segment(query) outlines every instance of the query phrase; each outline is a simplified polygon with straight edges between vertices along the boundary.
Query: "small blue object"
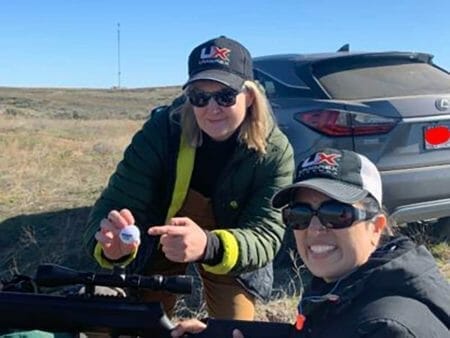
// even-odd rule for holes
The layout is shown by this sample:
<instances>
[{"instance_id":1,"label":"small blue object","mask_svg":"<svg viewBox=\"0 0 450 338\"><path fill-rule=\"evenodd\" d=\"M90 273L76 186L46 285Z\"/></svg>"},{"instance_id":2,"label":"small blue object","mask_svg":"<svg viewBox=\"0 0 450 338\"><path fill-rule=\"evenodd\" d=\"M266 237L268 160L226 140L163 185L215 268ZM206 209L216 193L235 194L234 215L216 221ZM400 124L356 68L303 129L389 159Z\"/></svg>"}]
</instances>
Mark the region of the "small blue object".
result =
<instances>
[{"instance_id":1,"label":"small blue object","mask_svg":"<svg viewBox=\"0 0 450 338\"><path fill-rule=\"evenodd\" d=\"M131 244L135 242L139 242L140 240L140 231L138 227L134 225L128 225L120 231L119 236L122 242L127 244Z\"/></svg>"}]
</instances>

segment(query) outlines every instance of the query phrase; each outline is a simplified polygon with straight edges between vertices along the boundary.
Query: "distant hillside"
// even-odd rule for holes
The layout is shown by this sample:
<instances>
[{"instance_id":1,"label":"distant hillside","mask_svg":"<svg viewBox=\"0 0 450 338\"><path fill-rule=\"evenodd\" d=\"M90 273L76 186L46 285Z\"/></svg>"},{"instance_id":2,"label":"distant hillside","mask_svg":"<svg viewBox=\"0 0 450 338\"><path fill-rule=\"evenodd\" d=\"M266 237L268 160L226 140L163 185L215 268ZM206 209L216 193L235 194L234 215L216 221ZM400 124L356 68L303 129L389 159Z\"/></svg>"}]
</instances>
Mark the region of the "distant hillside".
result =
<instances>
[{"instance_id":1,"label":"distant hillside","mask_svg":"<svg viewBox=\"0 0 450 338\"><path fill-rule=\"evenodd\" d=\"M144 88L132 89L77 89L55 88L20 88L0 87L0 115L26 117L70 118L93 119L115 118L119 119L123 118L136 119L145 118L148 114L149 109L158 105L168 103L181 92L181 87L177 86L165 87Z\"/></svg>"}]
</instances>

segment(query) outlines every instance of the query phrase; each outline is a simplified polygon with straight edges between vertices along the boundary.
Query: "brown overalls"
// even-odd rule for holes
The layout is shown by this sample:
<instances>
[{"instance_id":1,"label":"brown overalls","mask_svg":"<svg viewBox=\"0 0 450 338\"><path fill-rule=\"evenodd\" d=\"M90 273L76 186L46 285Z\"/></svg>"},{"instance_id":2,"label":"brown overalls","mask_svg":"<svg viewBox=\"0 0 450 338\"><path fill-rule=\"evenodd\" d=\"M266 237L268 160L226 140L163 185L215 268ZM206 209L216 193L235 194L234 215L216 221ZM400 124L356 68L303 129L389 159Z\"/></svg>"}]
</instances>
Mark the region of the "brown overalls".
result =
<instances>
[{"instance_id":1,"label":"brown overalls","mask_svg":"<svg viewBox=\"0 0 450 338\"><path fill-rule=\"evenodd\" d=\"M206 272L199 263L198 268L203 284L203 296L206 302L209 317L223 319L254 320L254 306L255 298L244 289L237 281L235 277L224 275L218 275ZM215 220L210 199L191 189L189 189L184 203L177 216L190 218L200 226L207 230L213 230L216 226ZM185 274L187 264L169 261L158 246L158 250L153 256L151 262L146 268L146 273L166 275L174 275ZM141 299L148 301L158 301L162 303L165 311L170 315L172 314L176 300L176 295L162 291L140 290Z\"/></svg>"}]
</instances>

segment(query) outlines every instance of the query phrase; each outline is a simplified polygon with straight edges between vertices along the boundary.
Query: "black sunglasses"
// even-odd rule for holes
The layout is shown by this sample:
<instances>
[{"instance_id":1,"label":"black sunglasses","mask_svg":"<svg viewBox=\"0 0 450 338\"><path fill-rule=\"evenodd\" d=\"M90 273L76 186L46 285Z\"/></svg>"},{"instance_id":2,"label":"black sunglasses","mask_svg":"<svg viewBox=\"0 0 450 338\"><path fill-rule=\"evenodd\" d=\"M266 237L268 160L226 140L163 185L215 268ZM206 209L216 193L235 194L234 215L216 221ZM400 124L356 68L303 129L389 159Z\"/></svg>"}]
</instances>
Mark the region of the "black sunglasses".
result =
<instances>
[{"instance_id":1,"label":"black sunglasses","mask_svg":"<svg viewBox=\"0 0 450 338\"><path fill-rule=\"evenodd\" d=\"M283 222L288 226L295 230L304 230L308 228L313 216L317 216L324 227L331 229L342 229L352 226L357 221L368 220L375 216L378 212L370 212L366 210L357 208L352 205L333 200L322 202L318 209L313 209L308 203L296 203L285 207L282 211Z\"/></svg>"},{"instance_id":2,"label":"black sunglasses","mask_svg":"<svg viewBox=\"0 0 450 338\"><path fill-rule=\"evenodd\" d=\"M236 97L240 92L230 88L224 88L218 91L212 92L207 92L194 88L187 91L186 95L192 105L196 107L204 107L208 105L210 99L213 97L217 104L224 107L228 107L233 106L236 102Z\"/></svg>"}]
</instances>

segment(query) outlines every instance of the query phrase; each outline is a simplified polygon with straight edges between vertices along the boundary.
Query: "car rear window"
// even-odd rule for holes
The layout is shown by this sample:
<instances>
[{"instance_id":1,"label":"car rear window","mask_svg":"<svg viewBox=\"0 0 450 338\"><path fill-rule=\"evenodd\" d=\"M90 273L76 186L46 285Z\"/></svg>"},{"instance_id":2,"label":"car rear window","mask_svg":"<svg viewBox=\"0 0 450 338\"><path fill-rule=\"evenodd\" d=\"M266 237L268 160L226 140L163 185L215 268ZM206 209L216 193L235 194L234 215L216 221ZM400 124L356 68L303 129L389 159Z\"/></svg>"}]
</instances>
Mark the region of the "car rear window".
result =
<instances>
[{"instance_id":1,"label":"car rear window","mask_svg":"<svg viewBox=\"0 0 450 338\"><path fill-rule=\"evenodd\" d=\"M298 86L286 83L260 71L255 69L254 71L255 79L264 87L266 94L269 99L282 98L310 98L314 96L310 89L305 86Z\"/></svg>"},{"instance_id":2,"label":"car rear window","mask_svg":"<svg viewBox=\"0 0 450 338\"><path fill-rule=\"evenodd\" d=\"M444 71L427 63L417 62L402 59L358 60L352 59L351 61L331 60L315 65L313 71L316 78L332 98L337 99L369 99L373 98L418 95L450 93L450 75Z\"/></svg>"}]
</instances>

